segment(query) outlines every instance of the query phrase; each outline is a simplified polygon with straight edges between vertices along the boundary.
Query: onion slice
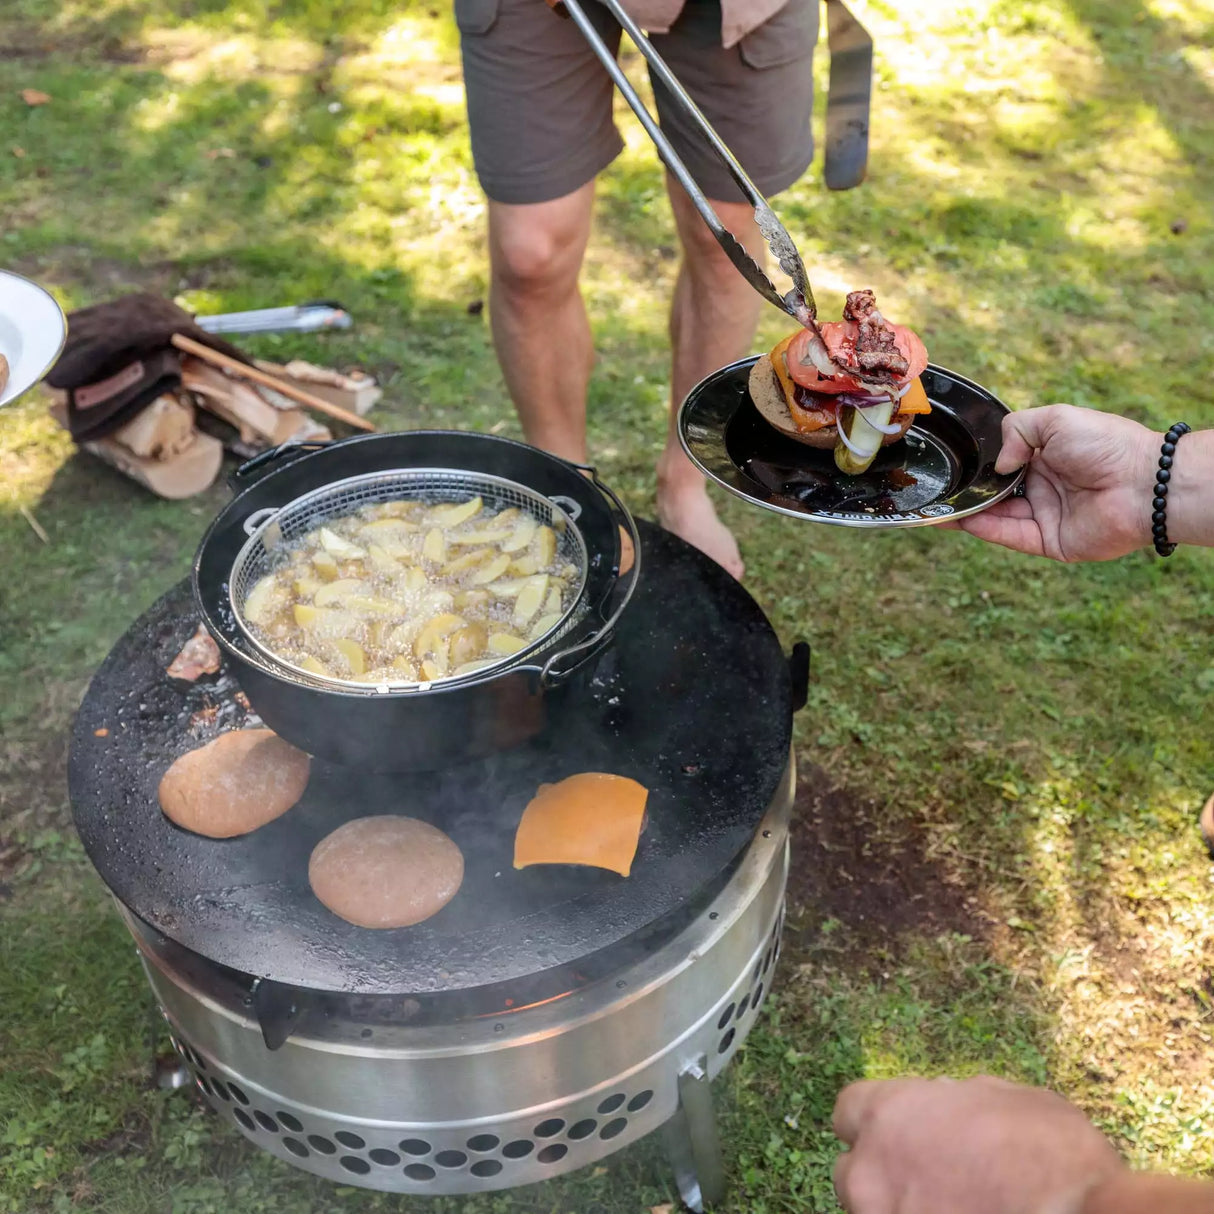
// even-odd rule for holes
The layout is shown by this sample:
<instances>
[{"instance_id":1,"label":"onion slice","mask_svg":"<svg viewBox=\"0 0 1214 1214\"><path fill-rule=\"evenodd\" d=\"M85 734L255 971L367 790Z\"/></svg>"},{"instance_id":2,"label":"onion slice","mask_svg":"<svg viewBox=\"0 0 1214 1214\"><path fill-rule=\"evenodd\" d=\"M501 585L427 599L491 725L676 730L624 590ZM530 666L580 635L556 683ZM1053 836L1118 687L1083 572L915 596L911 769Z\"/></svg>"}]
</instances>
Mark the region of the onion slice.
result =
<instances>
[{"instance_id":1,"label":"onion slice","mask_svg":"<svg viewBox=\"0 0 1214 1214\"><path fill-rule=\"evenodd\" d=\"M878 413L880 406L859 410L860 415L864 418L867 424L884 435L891 435L899 432L901 428L898 422L890 421L885 423L878 421L874 415Z\"/></svg>"},{"instance_id":2,"label":"onion slice","mask_svg":"<svg viewBox=\"0 0 1214 1214\"><path fill-rule=\"evenodd\" d=\"M862 449L848 436L847 430L843 422L842 412L841 412L837 426L839 441L851 452L862 459L870 458L870 452Z\"/></svg>"},{"instance_id":3,"label":"onion slice","mask_svg":"<svg viewBox=\"0 0 1214 1214\"><path fill-rule=\"evenodd\" d=\"M833 362L822 337L815 330L809 330L810 338L805 344L802 358L802 362L809 361L822 376L830 378L846 373L843 369Z\"/></svg>"},{"instance_id":4,"label":"onion slice","mask_svg":"<svg viewBox=\"0 0 1214 1214\"><path fill-rule=\"evenodd\" d=\"M895 403L890 400L863 410L840 404L837 426L838 439L834 452L835 462L840 471L849 475L857 475L867 470L880 449L884 435L893 432L887 430Z\"/></svg>"}]
</instances>

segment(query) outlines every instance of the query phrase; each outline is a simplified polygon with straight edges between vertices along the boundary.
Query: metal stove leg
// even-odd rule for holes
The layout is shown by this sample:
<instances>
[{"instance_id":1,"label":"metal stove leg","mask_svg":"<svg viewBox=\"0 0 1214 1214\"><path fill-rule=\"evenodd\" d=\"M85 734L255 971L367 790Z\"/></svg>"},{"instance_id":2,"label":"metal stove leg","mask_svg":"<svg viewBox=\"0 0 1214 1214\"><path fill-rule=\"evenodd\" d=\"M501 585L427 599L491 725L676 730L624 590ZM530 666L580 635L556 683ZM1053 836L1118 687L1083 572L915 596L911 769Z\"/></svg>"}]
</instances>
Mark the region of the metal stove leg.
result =
<instances>
[{"instance_id":1,"label":"metal stove leg","mask_svg":"<svg viewBox=\"0 0 1214 1214\"><path fill-rule=\"evenodd\" d=\"M679 1192L686 1207L697 1214L724 1198L726 1186L721 1147L712 1100L707 1058L703 1054L679 1074L679 1109L665 1127L667 1150L675 1171Z\"/></svg>"},{"instance_id":2,"label":"metal stove leg","mask_svg":"<svg viewBox=\"0 0 1214 1214\"><path fill-rule=\"evenodd\" d=\"M151 1071L151 1080L161 1090L176 1090L187 1086L193 1082L193 1076L183 1060L176 1052L161 1051L162 1035L166 1021L163 1010L154 997L148 1001L147 1039L148 1051L152 1060ZM137 948L136 953L146 976L150 978L145 960Z\"/></svg>"}]
</instances>

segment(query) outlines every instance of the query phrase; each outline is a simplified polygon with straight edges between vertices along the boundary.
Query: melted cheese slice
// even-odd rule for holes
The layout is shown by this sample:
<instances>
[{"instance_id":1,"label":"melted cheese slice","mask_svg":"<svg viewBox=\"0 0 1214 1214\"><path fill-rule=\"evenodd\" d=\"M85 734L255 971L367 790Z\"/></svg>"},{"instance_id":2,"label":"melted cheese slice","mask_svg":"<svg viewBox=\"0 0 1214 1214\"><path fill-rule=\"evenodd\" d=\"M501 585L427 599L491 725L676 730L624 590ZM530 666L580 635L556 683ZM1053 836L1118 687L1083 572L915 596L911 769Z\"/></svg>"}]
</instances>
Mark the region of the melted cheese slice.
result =
<instances>
[{"instance_id":1,"label":"melted cheese slice","mask_svg":"<svg viewBox=\"0 0 1214 1214\"><path fill-rule=\"evenodd\" d=\"M770 357L774 371L782 386L787 397L791 400L794 391L795 385L790 376L787 365L787 350L793 339L798 334L794 333L781 341L771 350Z\"/></svg>"},{"instance_id":2,"label":"melted cheese slice","mask_svg":"<svg viewBox=\"0 0 1214 1214\"><path fill-rule=\"evenodd\" d=\"M788 347L797 335L794 333L777 344L770 353L773 369L784 391L790 414L795 425L802 432L807 433L836 424L837 418L834 412L823 409L807 408L795 400L796 385L788 371L787 358Z\"/></svg>"},{"instance_id":3,"label":"melted cheese slice","mask_svg":"<svg viewBox=\"0 0 1214 1214\"><path fill-rule=\"evenodd\" d=\"M516 869L543 864L565 864L600 867L628 877L637 848L649 790L634 780L606 773L580 773L553 784L542 785L525 809L516 834L514 864Z\"/></svg>"},{"instance_id":4,"label":"melted cheese slice","mask_svg":"<svg viewBox=\"0 0 1214 1214\"><path fill-rule=\"evenodd\" d=\"M911 383L908 390L903 397L899 400L897 414L926 414L931 412L931 405L927 397L920 378L916 377Z\"/></svg>"}]
</instances>

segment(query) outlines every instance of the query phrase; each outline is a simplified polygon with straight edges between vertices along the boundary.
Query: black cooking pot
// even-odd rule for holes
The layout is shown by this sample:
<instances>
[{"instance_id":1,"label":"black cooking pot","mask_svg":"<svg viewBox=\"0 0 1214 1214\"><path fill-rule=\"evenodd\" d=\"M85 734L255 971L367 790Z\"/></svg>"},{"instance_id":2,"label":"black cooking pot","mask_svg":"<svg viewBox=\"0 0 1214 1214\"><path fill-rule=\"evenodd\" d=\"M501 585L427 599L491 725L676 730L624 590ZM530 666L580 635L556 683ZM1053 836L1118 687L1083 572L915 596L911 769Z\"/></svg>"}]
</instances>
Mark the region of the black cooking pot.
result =
<instances>
[{"instance_id":1,"label":"black cooking pot","mask_svg":"<svg viewBox=\"0 0 1214 1214\"><path fill-rule=\"evenodd\" d=\"M209 527L195 557L192 580L198 608L250 703L269 728L299 748L337 763L377 771L431 770L484 757L518 745L542 732L550 719L554 703L591 673L596 659L610 643L616 623L632 595L640 569L639 537L628 510L591 470L512 440L465 432L415 431L361 436L333 443L288 445L262 454L236 471L237 494ZM311 679L261 653L240 627L233 610L230 581L234 563L258 518L328 484L372 473L411 468L446 469L499 477L541 493L577 523L588 557L580 620L543 649L465 678L406 688L351 685L341 689ZM630 536L637 556L630 573L620 576L621 526Z\"/></svg>"}]
</instances>

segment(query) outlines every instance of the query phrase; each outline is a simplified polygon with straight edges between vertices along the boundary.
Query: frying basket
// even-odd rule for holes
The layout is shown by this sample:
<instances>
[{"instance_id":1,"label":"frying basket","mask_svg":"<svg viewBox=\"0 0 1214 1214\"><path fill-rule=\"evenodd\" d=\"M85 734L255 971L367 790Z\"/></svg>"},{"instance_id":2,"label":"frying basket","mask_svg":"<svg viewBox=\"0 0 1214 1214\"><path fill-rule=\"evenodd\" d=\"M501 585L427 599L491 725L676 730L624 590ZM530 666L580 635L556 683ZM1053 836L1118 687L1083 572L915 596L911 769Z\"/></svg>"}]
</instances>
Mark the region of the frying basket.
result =
<instances>
[{"instance_id":1,"label":"frying basket","mask_svg":"<svg viewBox=\"0 0 1214 1214\"><path fill-rule=\"evenodd\" d=\"M585 595L589 563L585 541L575 522L582 508L573 499L546 496L518 483L489 474L440 468L403 468L350 477L297 497L284 506L256 511L243 522L248 538L234 561L229 581L231 605L237 626L251 645L286 677L313 686L371 695L424 690L437 683L447 686L473 682L527 661L571 631L586 614ZM462 502L479 495L487 508L496 512L511 507L523 510L553 529L557 538L557 563L570 565L576 570L574 594L558 622L522 650L464 674L431 681L393 681L371 684L317 675L289 661L261 641L244 617L244 608L253 585L280 565L294 542L321 525L368 506L398 501L413 501L435 504Z\"/></svg>"}]
</instances>

